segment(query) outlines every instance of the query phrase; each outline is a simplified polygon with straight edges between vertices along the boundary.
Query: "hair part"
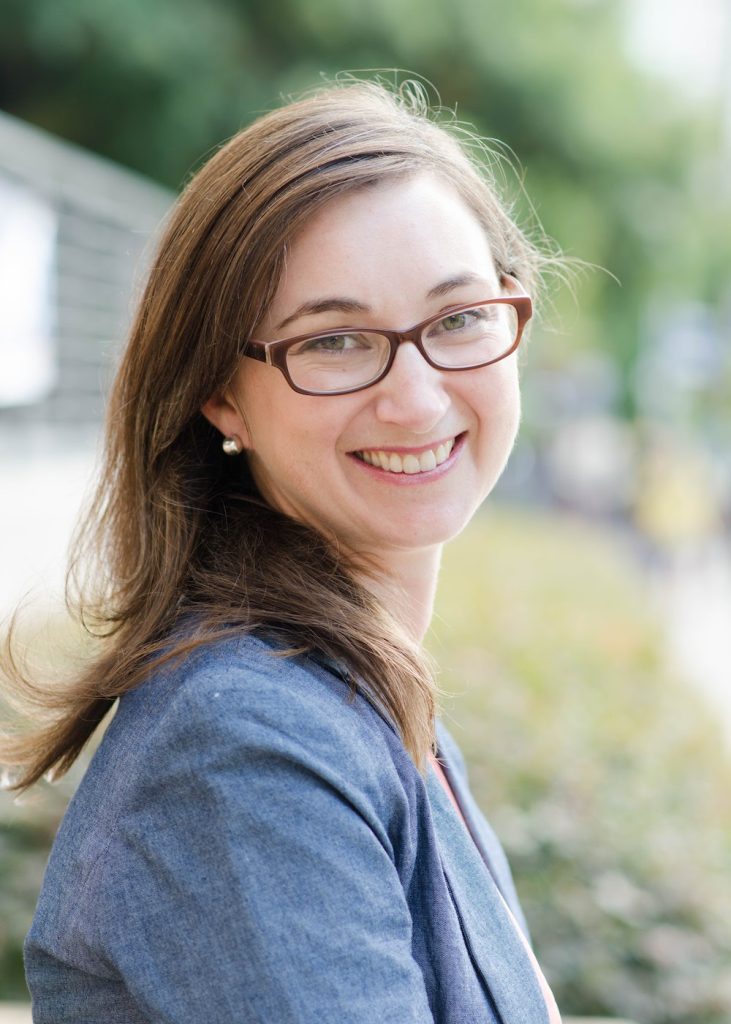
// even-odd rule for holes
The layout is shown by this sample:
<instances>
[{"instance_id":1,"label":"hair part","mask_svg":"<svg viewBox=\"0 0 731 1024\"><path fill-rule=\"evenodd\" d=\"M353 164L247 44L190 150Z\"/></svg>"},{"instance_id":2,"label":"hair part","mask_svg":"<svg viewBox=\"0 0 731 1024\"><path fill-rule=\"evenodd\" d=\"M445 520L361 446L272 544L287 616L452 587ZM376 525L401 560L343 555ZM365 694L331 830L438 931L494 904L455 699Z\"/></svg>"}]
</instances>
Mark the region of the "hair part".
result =
<instances>
[{"instance_id":1,"label":"hair part","mask_svg":"<svg viewBox=\"0 0 731 1024\"><path fill-rule=\"evenodd\" d=\"M47 773L64 774L119 696L140 684L154 668L234 630L266 632L290 652L321 651L349 669L352 693L361 688L395 725L416 765L425 772L427 754L434 749L437 688L428 658L361 582L363 570L314 530L274 510L259 497L243 459L229 460L221 451L219 434L199 412L204 403L229 383L278 286L289 243L316 210L338 195L418 173L432 173L457 190L486 230L498 272L511 273L533 291L543 262L549 262L517 227L456 121L454 132L430 119L418 89L394 95L380 84L347 82L318 90L261 118L226 143L190 181L171 213L109 398L104 455L97 493L74 542L66 599L102 644L85 668L60 690L55 682L30 681L12 657L12 630L6 642L6 669L16 700L46 715L34 731L2 736L0 759L17 770L13 788L24 789Z\"/></svg>"}]
</instances>

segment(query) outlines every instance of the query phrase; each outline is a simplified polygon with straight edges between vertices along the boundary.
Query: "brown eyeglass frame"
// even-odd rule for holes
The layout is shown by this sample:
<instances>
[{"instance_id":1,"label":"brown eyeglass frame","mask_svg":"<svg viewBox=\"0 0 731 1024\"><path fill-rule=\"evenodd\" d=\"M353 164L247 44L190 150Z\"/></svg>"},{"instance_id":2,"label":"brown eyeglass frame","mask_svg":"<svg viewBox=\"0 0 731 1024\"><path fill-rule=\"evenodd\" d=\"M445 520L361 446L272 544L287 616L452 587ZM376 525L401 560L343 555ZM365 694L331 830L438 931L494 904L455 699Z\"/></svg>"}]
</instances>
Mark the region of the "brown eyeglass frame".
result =
<instances>
[{"instance_id":1,"label":"brown eyeglass frame","mask_svg":"<svg viewBox=\"0 0 731 1024\"><path fill-rule=\"evenodd\" d=\"M514 352L519 344L525 327L532 315L532 300L526 293L510 296L503 296L450 307L404 331L389 330L373 327L335 327L328 331L317 331L286 339L262 342L253 340L247 342L243 355L266 363L279 369L293 390L303 395L324 396L348 394L373 386L385 377L391 368L399 345L405 342L412 342L429 365L438 370L459 371L480 368L500 361ZM297 386L292 380L286 364L286 354L289 348L297 343L331 335L352 332L377 333L387 338L390 344L390 354L381 372L366 384L332 391L312 391ZM515 308L518 319L516 337L510 349L496 358L467 366L443 366L431 359L423 345L422 336L425 329L443 318L473 309L478 305L508 304ZM517 285L517 281L509 275L502 276Z\"/></svg>"}]
</instances>

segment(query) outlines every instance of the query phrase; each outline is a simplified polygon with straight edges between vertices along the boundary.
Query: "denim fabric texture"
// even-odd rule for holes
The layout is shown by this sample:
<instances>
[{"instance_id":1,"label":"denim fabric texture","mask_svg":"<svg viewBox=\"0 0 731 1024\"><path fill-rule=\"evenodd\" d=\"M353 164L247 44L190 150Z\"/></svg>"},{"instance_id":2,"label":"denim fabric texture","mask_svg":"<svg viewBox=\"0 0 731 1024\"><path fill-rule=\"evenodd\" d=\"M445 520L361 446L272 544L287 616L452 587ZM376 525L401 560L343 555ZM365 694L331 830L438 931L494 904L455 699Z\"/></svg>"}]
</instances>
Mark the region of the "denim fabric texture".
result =
<instances>
[{"instance_id":1,"label":"denim fabric texture","mask_svg":"<svg viewBox=\"0 0 731 1024\"><path fill-rule=\"evenodd\" d=\"M279 658L265 640L252 636L219 642L197 652L172 670L161 671L123 698L59 829L24 953L35 1024L474 1024L547 1024L547 1012L535 975L503 900L524 925L503 850L470 794L463 757L442 722L438 722L439 755L471 833L470 837L431 766L425 784L393 727L360 692L351 703L344 675L320 658Z\"/></svg>"}]
</instances>

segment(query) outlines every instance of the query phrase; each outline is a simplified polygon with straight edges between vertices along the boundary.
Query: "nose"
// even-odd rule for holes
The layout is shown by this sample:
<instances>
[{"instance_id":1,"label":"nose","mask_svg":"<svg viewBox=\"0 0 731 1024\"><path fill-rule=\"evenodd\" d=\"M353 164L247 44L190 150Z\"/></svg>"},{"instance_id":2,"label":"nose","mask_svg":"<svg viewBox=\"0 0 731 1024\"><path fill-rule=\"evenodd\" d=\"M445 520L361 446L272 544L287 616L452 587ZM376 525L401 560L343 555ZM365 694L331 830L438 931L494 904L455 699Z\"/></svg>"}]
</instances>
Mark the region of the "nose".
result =
<instances>
[{"instance_id":1,"label":"nose","mask_svg":"<svg viewBox=\"0 0 731 1024\"><path fill-rule=\"evenodd\" d=\"M380 421L399 425L417 434L430 432L440 422L451 402L446 385L446 373L430 366L413 343L405 342L399 346L393 363L387 375L374 389L376 415Z\"/></svg>"}]
</instances>

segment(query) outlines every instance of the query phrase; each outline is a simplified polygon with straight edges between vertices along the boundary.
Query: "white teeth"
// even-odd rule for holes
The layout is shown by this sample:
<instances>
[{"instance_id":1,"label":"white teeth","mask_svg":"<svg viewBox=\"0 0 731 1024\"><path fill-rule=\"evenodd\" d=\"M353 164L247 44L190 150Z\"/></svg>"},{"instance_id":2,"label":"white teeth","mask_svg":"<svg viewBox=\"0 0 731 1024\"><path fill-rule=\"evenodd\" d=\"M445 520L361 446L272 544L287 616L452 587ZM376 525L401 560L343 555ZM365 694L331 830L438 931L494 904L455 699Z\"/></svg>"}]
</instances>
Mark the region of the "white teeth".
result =
<instances>
[{"instance_id":1,"label":"white teeth","mask_svg":"<svg viewBox=\"0 0 731 1024\"><path fill-rule=\"evenodd\" d=\"M454 438L432 449L428 449L418 455L407 454L403 457L395 453L390 453L379 450L364 450L358 453L366 463L392 473L402 473L410 475L431 471L447 460L455 444Z\"/></svg>"},{"instance_id":2,"label":"white teeth","mask_svg":"<svg viewBox=\"0 0 731 1024\"><path fill-rule=\"evenodd\" d=\"M420 455L419 459L420 469L423 472L429 471L435 468L438 463L436 454L432 450L428 450Z\"/></svg>"}]
</instances>

